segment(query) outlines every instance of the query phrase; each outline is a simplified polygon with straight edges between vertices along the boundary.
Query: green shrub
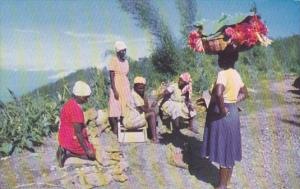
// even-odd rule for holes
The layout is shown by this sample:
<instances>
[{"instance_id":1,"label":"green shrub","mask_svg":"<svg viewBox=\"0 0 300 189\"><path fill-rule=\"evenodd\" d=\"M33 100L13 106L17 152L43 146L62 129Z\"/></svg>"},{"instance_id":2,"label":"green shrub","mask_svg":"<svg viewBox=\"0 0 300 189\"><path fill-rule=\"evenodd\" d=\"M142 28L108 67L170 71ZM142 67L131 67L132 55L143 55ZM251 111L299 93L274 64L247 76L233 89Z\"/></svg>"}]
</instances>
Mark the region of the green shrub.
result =
<instances>
[{"instance_id":1,"label":"green shrub","mask_svg":"<svg viewBox=\"0 0 300 189\"><path fill-rule=\"evenodd\" d=\"M43 143L43 137L48 136L53 132L57 130L58 122L58 111L59 113L58 103L52 99L48 97L44 97L40 96L34 98L29 96L23 97L19 99L15 95L11 90L9 90L12 97L15 100L6 104L1 103L0 117L2 125L0 127L0 156L5 156L11 154L14 150L19 151L24 148L34 152L34 146L38 145Z\"/></svg>"}]
</instances>

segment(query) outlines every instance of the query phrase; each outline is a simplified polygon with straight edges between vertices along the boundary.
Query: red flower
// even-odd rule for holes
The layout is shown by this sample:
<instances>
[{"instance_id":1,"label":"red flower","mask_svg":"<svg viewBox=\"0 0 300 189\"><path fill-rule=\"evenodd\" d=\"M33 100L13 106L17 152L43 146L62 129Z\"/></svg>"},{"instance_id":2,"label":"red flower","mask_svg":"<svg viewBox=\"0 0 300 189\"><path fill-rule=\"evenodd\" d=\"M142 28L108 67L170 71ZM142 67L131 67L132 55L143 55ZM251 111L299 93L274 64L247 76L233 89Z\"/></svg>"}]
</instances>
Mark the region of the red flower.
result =
<instances>
[{"instance_id":1,"label":"red flower","mask_svg":"<svg viewBox=\"0 0 300 189\"><path fill-rule=\"evenodd\" d=\"M241 22L234 25L225 29L223 34L230 39L230 43L235 47L238 49L249 48L250 48L259 43L262 40L258 40L259 36L266 36L267 32L268 32L267 28L257 15L253 15L255 16L249 16ZM197 31L193 31L189 34L188 39L188 43L191 48L197 52L204 52L201 35Z\"/></svg>"},{"instance_id":2,"label":"red flower","mask_svg":"<svg viewBox=\"0 0 300 189\"><path fill-rule=\"evenodd\" d=\"M199 52L204 52L204 48L203 47L201 38L200 34L196 31L192 31L192 33L191 31L188 37L188 43L190 47L191 48L196 51Z\"/></svg>"},{"instance_id":3,"label":"red flower","mask_svg":"<svg viewBox=\"0 0 300 189\"><path fill-rule=\"evenodd\" d=\"M230 38L232 43L237 46L242 45L244 45L248 47L251 47L257 44L258 40L256 33L262 34L265 35L267 34L267 29L266 27L256 15L253 15L249 21L250 22L245 22L239 23L232 27L229 27L225 29L225 34Z\"/></svg>"},{"instance_id":4,"label":"red flower","mask_svg":"<svg viewBox=\"0 0 300 189\"><path fill-rule=\"evenodd\" d=\"M195 49L196 45L196 41L200 38L200 36L197 31L194 31L190 32L190 33L188 37L188 42L189 46L193 49Z\"/></svg>"},{"instance_id":5,"label":"red flower","mask_svg":"<svg viewBox=\"0 0 300 189\"><path fill-rule=\"evenodd\" d=\"M254 31L264 35L266 35L268 31L267 32L267 28L261 21L258 17L259 16L254 15L250 21L251 26L252 26Z\"/></svg>"}]
</instances>

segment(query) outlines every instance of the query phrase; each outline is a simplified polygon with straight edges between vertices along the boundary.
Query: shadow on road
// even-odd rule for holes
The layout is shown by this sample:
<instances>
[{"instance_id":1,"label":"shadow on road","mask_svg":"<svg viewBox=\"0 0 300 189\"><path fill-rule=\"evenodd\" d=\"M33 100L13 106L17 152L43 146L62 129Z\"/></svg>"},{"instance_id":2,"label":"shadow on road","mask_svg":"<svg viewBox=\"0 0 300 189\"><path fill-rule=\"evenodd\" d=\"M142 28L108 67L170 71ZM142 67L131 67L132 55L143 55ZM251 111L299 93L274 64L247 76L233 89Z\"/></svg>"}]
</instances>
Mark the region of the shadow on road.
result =
<instances>
[{"instance_id":1,"label":"shadow on road","mask_svg":"<svg viewBox=\"0 0 300 189\"><path fill-rule=\"evenodd\" d=\"M161 144L165 144L166 145L170 143L171 143L175 146L181 148L183 152L183 161L188 164L188 170L191 175L194 175L197 179L210 184L214 186L215 188L218 183L219 178L218 173L218 168L205 158L200 157L200 148L201 150L202 141L198 140L197 138L185 135L181 133L177 134L171 133L163 133L165 134L161 134L162 139L160 141Z\"/></svg>"},{"instance_id":2,"label":"shadow on road","mask_svg":"<svg viewBox=\"0 0 300 189\"><path fill-rule=\"evenodd\" d=\"M300 95L300 90L289 90L287 91L297 95Z\"/></svg>"},{"instance_id":3,"label":"shadow on road","mask_svg":"<svg viewBox=\"0 0 300 189\"><path fill-rule=\"evenodd\" d=\"M296 78L298 79L295 79L294 83L291 85L298 89L289 90L287 91L294 94L298 96L293 96L293 98L298 99L300 99L300 77ZM295 114L292 116L296 118L295 120L288 119L281 119L282 122L289 124L293 126L300 127L300 121L298 121L299 120L300 116L300 114L298 115ZM292 101L294 102L290 102L287 104L293 104L297 106L299 106L300 102L296 102ZM294 121L296 120L297 120L297 121Z\"/></svg>"},{"instance_id":4,"label":"shadow on road","mask_svg":"<svg viewBox=\"0 0 300 189\"><path fill-rule=\"evenodd\" d=\"M287 123L294 126L299 127L300 127L300 122L294 121L295 120L282 119L281 121L285 123ZM296 115L296 117L300 117L300 115Z\"/></svg>"},{"instance_id":5,"label":"shadow on road","mask_svg":"<svg viewBox=\"0 0 300 189\"><path fill-rule=\"evenodd\" d=\"M298 77L298 79L297 77L292 85L293 86L296 88L298 89L294 89L288 90L288 92L298 95L300 95L300 77Z\"/></svg>"},{"instance_id":6,"label":"shadow on road","mask_svg":"<svg viewBox=\"0 0 300 189\"><path fill-rule=\"evenodd\" d=\"M298 77L298 79L297 77L292 85L296 88L300 89L300 77Z\"/></svg>"},{"instance_id":7,"label":"shadow on road","mask_svg":"<svg viewBox=\"0 0 300 189\"><path fill-rule=\"evenodd\" d=\"M291 105L300 105L300 102L290 101L292 102L285 102L286 104ZM300 97L297 98L300 99Z\"/></svg>"}]
</instances>

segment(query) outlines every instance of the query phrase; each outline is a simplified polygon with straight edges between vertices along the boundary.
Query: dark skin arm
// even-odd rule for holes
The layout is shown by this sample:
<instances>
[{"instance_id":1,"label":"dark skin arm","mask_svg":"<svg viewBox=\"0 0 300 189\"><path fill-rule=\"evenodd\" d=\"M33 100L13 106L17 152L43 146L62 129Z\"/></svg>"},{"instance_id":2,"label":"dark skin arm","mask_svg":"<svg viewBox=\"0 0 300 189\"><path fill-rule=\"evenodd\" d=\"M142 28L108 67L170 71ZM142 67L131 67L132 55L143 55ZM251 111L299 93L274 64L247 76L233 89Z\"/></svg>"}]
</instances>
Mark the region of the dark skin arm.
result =
<instances>
[{"instance_id":1,"label":"dark skin arm","mask_svg":"<svg viewBox=\"0 0 300 189\"><path fill-rule=\"evenodd\" d=\"M150 106L148 99L146 99L148 104L148 108L150 109L151 108L155 108L157 106L158 100L159 99L155 99L151 104Z\"/></svg>"},{"instance_id":2,"label":"dark skin arm","mask_svg":"<svg viewBox=\"0 0 300 189\"><path fill-rule=\"evenodd\" d=\"M140 112L138 113L141 113L145 112L145 113L149 111L149 103L147 98L145 94L143 98L144 100L144 105L143 106L139 106L135 108Z\"/></svg>"},{"instance_id":3,"label":"dark skin arm","mask_svg":"<svg viewBox=\"0 0 300 189\"><path fill-rule=\"evenodd\" d=\"M237 102L243 101L244 100L248 97L248 93L247 88L246 86L242 86L244 87L240 88L239 93L237 98Z\"/></svg>"},{"instance_id":4,"label":"dark skin arm","mask_svg":"<svg viewBox=\"0 0 300 189\"><path fill-rule=\"evenodd\" d=\"M148 99L146 95L145 94L143 100L144 98L144 104L145 102L144 107L145 111L147 111L149 108L149 104Z\"/></svg>"},{"instance_id":5,"label":"dark skin arm","mask_svg":"<svg viewBox=\"0 0 300 189\"><path fill-rule=\"evenodd\" d=\"M185 93L184 97L185 95L185 103L188 108L189 111L193 111L192 104L191 106L191 101L189 97L189 92Z\"/></svg>"},{"instance_id":6,"label":"dark skin arm","mask_svg":"<svg viewBox=\"0 0 300 189\"><path fill-rule=\"evenodd\" d=\"M159 109L161 109L162 105L167 101L170 99L172 93L168 92L170 91L165 90L164 93L163 98L159 106Z\"/></svg>"},{"instance_id":7,"label":"dark skin arm","mask_svg":"<svg viewBox=\"0 0 300 189\"><path fill-rule=\"evenodd\" d=\"M159 115L162 116L162 112L161 108L164 103L170 99L171 95L171 93L166 90L164 92L163 98L161 102L161 104L160 102L158 109L159 107Z\"/></svg>"},{"instance_id":8,"label":"dark skin arm","mask_svg":"<svg viewBox=\"0 0 300 189\"><path fill-rule=\"evenodd\" d=\"M185 103L189 111L189 115L190 117L190 112L194 110L193 109L191 101L189 97L189 92L188 92L184 95L185 97Z\"/></svg>"},{"instance_id":9,"label":"dark skin arm","mask_svg":"<svg viewBox=\"0 0 300 189\"><path fill-rule=\"evenodd\" d=\"M228 111L224 104L224 100L223 93L225 89L224 85L220 84L218 84L215 86L214 93L215 91L217 105L219 108L221 114L223 115L227 115Z\"/></svg>"},{"instance_id":10,"label":"dark skin arm","mask_svg":"<svg viewBox=\"0 0 300 189\"><path fill-rule=\"evenodd\" d=\"M223 85L219 84L217 84L215 90L217 98L217 104L221 112L221 114L226 115L228 112L229 111L225 108L224 103L223 93L225 89ZM246 86L245 86L241 88L240 87L239 93L237 98L237 102L238 102L242 101L248 97L248 92Z\"/></svg>"},{"instance_id":11,"label":"dark skin arm","mask_svg":"<svg viewBox=\"0 0 300 189\"><path fill-rule=\"evenodd\" d=\"M84 127L84 125L79 123L75 123L74 126L75 130L75 134L78 140L80 145L81 145L85 152L88 158L93 159L95 159L95 155L93 151L94 150L89 149L84 142L84 139L82 134L82 130Z\"/></svg>"},{"instance_id":12,"label":"dark skin arm","mask_svg":"<svg viewBox=\"0 0 300 189\"><path fill-rule=\"evenodd\" d=\"M111 87L113 91L115 99L118 100L119 99L119 95L116 89L115 84L115 72L114 71L110 71L110 77L111 83Z\"/></svg>"}]
</instances>

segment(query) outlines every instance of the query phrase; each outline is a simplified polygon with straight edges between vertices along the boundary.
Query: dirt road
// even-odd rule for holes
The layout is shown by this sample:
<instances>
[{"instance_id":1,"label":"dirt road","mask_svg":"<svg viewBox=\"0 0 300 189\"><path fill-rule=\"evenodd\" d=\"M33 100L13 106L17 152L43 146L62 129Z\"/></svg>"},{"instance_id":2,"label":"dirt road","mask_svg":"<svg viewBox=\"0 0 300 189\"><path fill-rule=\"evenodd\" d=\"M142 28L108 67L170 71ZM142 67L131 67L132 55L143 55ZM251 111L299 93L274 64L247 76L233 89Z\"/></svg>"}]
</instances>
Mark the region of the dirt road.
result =
<instances>
[{"instance_id":1,"label":"dirt road","mask_svg":"<svg viewBox=\"0 0 300 189\"><path fill-rule=\"evenodd\" d=\"M147 188L179 188L213 188L218 182L218 167L199 156L203 130L203 119L199 119L199 126L200 135L190 137L186 136L186 140L189 141L189 148L184 154L184 160L188 165L189 169L181 169L168 164L166 154L167 144L172 143L178 146L183 144L168 133L161 134L161 144L144 143L118 144L112 133L103 133L96 141L105 161L106 166L102 167L93 162L74 160L67 160L65 168L59 169L55 160L55 153L57 146L55 135L47 139L45 144L37 149L36 153L24 152L20 154L15 154L0 161L0 189L11 188L132 188L136 189ZM252 86L255 90L250 93L251 98L242 104L241 123L243 157L242 161L235 166L230 186L238 189L251 188L290 188L300 188L300 91L291 85L295 77L286 76L284 80L279 82L262 81ZM117 182L113 175L114 162L108 159L110 148L117 148L121 153L120 167L128 179L125 183Z\"/></svg>"}]
</instances>

